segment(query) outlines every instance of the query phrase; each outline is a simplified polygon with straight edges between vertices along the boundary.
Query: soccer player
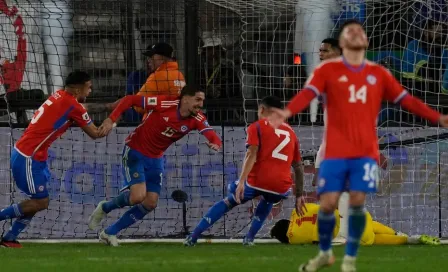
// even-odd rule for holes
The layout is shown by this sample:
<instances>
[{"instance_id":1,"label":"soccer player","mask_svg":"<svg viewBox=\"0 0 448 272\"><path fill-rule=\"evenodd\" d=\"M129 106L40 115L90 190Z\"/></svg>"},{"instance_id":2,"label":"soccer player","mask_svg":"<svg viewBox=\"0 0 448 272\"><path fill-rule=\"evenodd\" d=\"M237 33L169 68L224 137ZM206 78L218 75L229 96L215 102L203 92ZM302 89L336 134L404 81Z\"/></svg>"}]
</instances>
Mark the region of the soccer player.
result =
<instances>
[{"instance_id":1,"label":"soccer player","mask_svg":"<svg viewBox=\"0 0 448 272\"><path fill-rule=\"evenodd\" d=\"M275 127L282 123L284 119L302 111L317 96L323 96L327 118L327 124L325 136L326 145L324 159L321 165L318 181L318 193L320 197L320 209L318 215L318 225L320 252L316 257L298 267L300 271L316 271L326 266L332 265L335 260L331 247L331 236L335 223L334 210L336 209L341 192L348 189L350 195L348 236L345 253L341 268L342 272L356 271L356 258L359 245L359 240L365 228L366 218L364 207L366 193L372 193L376 191L379 152L376 131L376 121L383 99L395 103L399 103L408 110L434 123L439 123L444 127L448 126L448 118L431 109L420 100L408 94L391 73L381 66L365 60L365 51L368 45L366 33L359 22L350 20L343 24L339 40L344 55L340 58L332 59L324 62L316 68L305 84L304 89L293 99L285 110L277 110L277 114L273 114L270 121Z\"/></svg>"},{"instance_id":2,"label":"soccer player","mask_svg":"<svg viewBox=\"0 0 448 272\"><path fill-rule=\"evenodd\" d=\"M282 219L276 222L270 233L272 237L277 239L281 242L287 244L307 244L318 243L319 239L318 234L317 218L319 210L319 205L312 203L306 203L307 212L303 215L298 215L293 209L290 219ZM391 245L416 244L439 245L440 241L437 237L433 237L426 235L416 235L410 237L402 233L396 231L385 225L373 220L369 212L366 212L366 227L360 239L360 245ZM335 237L338 233L342 217L336 209L334 213L336 222L332 237Z\"/></svg>"},{"instance_id":3,"label":"soccer player","mask_svg":"<svg viewBox=\"0 0 448 272\"><path fill-rule=\"evenodd\" d=\"M337 39L331 38L327 38L322 41L322 42L319 49L319 57L321 61L323 61L341 56L342 52L342 51L339 45L339 41ZM315 164L315 173L313 177L312 186L316 185L318 170L319 172L320 163L322 162L323 158L323 152L325 149L325 141L324 138L320 146L316 155ZM324 123L326 123L326 116L324 113Z\"/></svg>"},{"instance_id":4,"label":"soccer player","mask_svg":"<svg viewBox=\"0 0 448 272\"><path fill-rule=\"evenodd\" d=\"M187 85L182 89L179 97L175 100L169 96L146 96L132 95L122 98L118 105L105 121L100 129L103 133L108 134L116 121L124 111L133 106L139 107L152 112L127 138L123 154L123 166L124 186L120 195L109 201L101 201L89 218L89 228L93 230L98 226L106 215L113 210L127 206L132 206L119 220L101 232L99 236L100 240L111 246L118 246L117 234L122 230L132 225L156 208L162 184L164 169L163 155L169 146L182 138L193 130L197 130L209 140L208 146L217 152L222 144L220 138L209 125L206 118L201 112L205 96L204 92L192 85Z\"/></svg>"},{"instance_id":5,"label":"soccer player","mask_svg":"<svg viewBox=\"0 0 448 272\"><path fill-rule=\"evenodd\" d=\"M296 197L296 208L299 214L303 213L304 200L301 196L303 192L303 170L297 137L289 124L283 123L276 130L269 124L266 118L270 116L274 107L280 109L282 105L280 99L270 96L262 99L258 111L259 120L250 125L247 130L247 150L239 180L228 186L228 196L210 208L193 231L184 241L184 245L189 246L195 245L199 236L226 213L236 206L258 197L262 196L252 219L251 227L243 240L243 245L253 245L255 236L262 226L264 221L271 211L273 204L277 203L288 196L292 184L291 173L291 166L295 169Z\"/></svg>"},{"instance_id":6,"label":"soccer player","mask_svg":"<svg viewBox=\"0 0 448 272\"><path fill-rule=\"evenodd\" d=\"M12 152L10 164L15 182L18 188L31 198L18 203L14 204L0 211L0 221L9 219L17 218L9 231L3 237L0 245L6 247L22 247L17 240L18 235L27 227L35 214L40 211L47 209L49 204L49 194L47 190L47 183L50 178L50 172L47 165L48 149L53 142L59 137L75 122L83 131L93 139L104 137L92 122L87 112L80 102L85 100L91 91L91 79L87 73L79 71L70 73L65 80L65 89L56 92L46 100L35 113L29 125L22 136L15 145Z\"/></svg>"}]
</instances>

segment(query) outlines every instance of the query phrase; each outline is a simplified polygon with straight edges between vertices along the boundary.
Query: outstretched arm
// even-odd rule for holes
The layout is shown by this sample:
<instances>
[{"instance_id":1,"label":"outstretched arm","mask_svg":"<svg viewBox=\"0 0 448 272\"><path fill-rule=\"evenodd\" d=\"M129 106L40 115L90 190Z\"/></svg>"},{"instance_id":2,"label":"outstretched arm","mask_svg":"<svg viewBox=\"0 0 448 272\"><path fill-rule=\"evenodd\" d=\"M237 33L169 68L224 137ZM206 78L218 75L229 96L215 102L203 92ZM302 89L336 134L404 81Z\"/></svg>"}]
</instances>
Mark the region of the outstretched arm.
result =
<instances>
[{"instance_id":1,"label":"outstretched arm","mask_svg":"<svg viewBox=\"0 0 448 272\"><path fill-rule=\"evenodd\" d=\"M143 108L147 111L154 109L157 104L157 97L146 97L135 95L128 95L130 96L126 96L120 100L118 104L113 111L109 116L110 119L114 122L116 122L119 117L129 108L133 106L137 106Z\"/></svg>"},{"instance_id":2,"label":"outstretched arm","mask_svg":"<svg viewBox=\"0 0 448 272\"><path fill-rule=\"evenodd\" d=\"M202 135L209 141L207 143L208 147L216 151L220 151L219 150L222 146L222 142L220 138L214 130L210 129L203 132L202 131Z\"/></svg>"},{"instance_id":3,"label":"outstretched arm","mask_svg":"<svg viewBox=\"0 0 448 272\"><path fill-rule=\"evenodd\" d=\"M438 112L430 108L429 106L419 99L409 94L395 78L390 72L383 68L383 75L385 87L384 91L383 96L386 100L400 105L414 114L419 116L435 124L439 123L443 126L448 126L448 121L446 117L447 116L443 116Z\"/></svg>"},{"instance_id":4,"label":"outstretched arm","mask_svg":"<svg viewBox=\"0 0 448 272\"><path fill-rule=\"evenodd\" d=\"M121 99L118 100L112 103L84 103L83 105L90 114L96 113L109 112L113 111L119 103Z\"/></svg>"}]
</instances>

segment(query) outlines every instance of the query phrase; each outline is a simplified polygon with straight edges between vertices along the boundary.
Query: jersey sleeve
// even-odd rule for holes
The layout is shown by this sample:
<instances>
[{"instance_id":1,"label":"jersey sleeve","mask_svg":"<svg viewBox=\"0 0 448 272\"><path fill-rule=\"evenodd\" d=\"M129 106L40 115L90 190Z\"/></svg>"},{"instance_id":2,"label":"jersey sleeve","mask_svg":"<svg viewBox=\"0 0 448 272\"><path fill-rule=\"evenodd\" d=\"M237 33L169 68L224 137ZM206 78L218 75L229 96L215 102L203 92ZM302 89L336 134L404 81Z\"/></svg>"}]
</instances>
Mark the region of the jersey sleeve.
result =
<instances>
[{"instance_id":1,"label":"jersey sleeve","mask_svg":"<svg viewBox=\"0 0 448 272\"><path fill-rule=\"evenodd\" d=\"M318 66L309 77L305 83L303 90L304 89L308 89L312 91L317 95L315 96L319 96L325 92L326 86L326 80L329 76L327 67L328 67L328 64L325 64Z\"/></svg>"},{"instance_id":2,"label":"jersey sleeve","mask_svg":"<svg viewBox=\"0 0 448 272\"><path fill-rule=\"evenodd\" d=\"M147 97L138 95L128 95L121 99L119 103L112 113L108 116L114 123L121 115L121 114L129 108L133 106L140 107L144 109L145 111L149 111L154 109L157 107L161 97L155 96L151 96Z\"/></svg>"},{"instance_id":3,"label":"jersey sleeve","mask_svg":"<svg viewBox=\"0 0 448 272\"><path fill-rule=\"evenodd\" d=\"M76 122L76 123L79 127L83 127L90 124L92 121L86 110L82 105L78 103L78 104L75 105L73 110L70 112L69 117L72 120Z\"/></svg>"},{"instance_id":4,"label":"jersey sleeve","mask_svg":"<svg viewBox=\"0 0 448 272\"><path fill-rule=\"evenodd\" d=\"M381 67L381 71L384 83L383 98L388 101L395 103L395 104L400 102L408 93L389 71L383 67Z\"/></svg>"},{"instance_id":5,"label":"jersey sleeve","mask_svg":"<svg viewBox=\"0 0 448 272\"><path fill-rule=\"evenodd\" d=\"M247 135L246 146L259 146L260 144L260 127L258 122L257 122L250 125L247 130Z\"/></svg>"},{"instance_id":6,"label":"jersey sleeve","mask_svg":"<svg viewBox=\"0 0 448 272\"><path fill-rule=\"evenodd\" d=\"M326 86L326 79L329 75L323 69L329 70L323 65L319 65L309 77L305 84L303 88L291 101L286 108L290 111L292 115L302 112L310 103L316 96L318 97L325 92Z\"/></svg>"},{"instance_id":7,"label":"jersey sleeve","mask_svg":"<svg viewBox=\"0 0 448 272\"><path fill-rule=\"evenodd\" d=\"M203 134L205 132L213 129L209 124L205 116L201 114L197 114L199 115L195 117L196 121L196 128L199 132L199 133Z\"/></svg>"},{"instance_id":8,"label":"jersey sleeve","mask_svg":"<svg viewBox=\"0 0 448 272\"><path fill-rule=\"evenodd\" d=\"M300 162L302 160L300 152L300 145L298 139L296 135L294 135L295 143L294 149L294 153L293 162Z\"/></svg>"}]
</instances>

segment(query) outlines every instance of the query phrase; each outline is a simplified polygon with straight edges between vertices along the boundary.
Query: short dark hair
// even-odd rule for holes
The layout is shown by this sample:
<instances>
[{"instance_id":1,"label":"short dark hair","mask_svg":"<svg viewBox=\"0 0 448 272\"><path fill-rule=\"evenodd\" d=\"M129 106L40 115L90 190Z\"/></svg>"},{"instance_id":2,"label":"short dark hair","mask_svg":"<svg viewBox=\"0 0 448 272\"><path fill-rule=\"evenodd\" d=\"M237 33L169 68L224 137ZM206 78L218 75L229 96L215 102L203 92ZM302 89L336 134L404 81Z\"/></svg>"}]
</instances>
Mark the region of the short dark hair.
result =
<instances>
[{"instance_id":1,"label":"short dark hair","mask_svg":"<svg viewBox=\"0 0 448 272\"><path fill-rule=\"evenodd\" d=\"M83 71L75 71L73 72L72 72L66 77L65 82L65 86L74 85L79 85L84 84L87 82L91 80L91 78L89 74Z\"/></svg>"},{"instance_id":2,"label":"short dark hair","mask_svg":"<svg viewBox=\"0 0 448 272\"><path fill-rule=\"evenodd\" d=\"M268 96L266 97L265 97L261 100L260 105L264 106L268 108L277 108L281 109L283 107L280 98L273 96Z\"/></svg>"},{"instance_id":3,"label":"short dark hair","mask_svg":"<svg viewBox=\"0 0 448 272\"><path fill-rule=\"evenodd\" d=\"M182 98L184 96L194 96L199 92L205 92L198 87L200 86L194 85L185 85L182 89L180 93L180 98Z\"/></svg>"},{"instance_id":4,"label":"short dark hair","mask_svg":"<svg viewBox=\"0 0 448 272\"><path fill-rule=\"evenodd\" d=\"M328 38L324 39L321 43L330 44L331 48L336 49L340 51L342 51L339 45L339 40L334 38Z\"/></svg>"},{"instance_id":5,"label":"short dark hair","mask_svg":"<svg viewBox=\"0 0 448 272\"><path fill-rule=\"evenodd\" d=\"M350 25L355 24L360 25L362 28L363 24L361 22L355 19L350 19L346 21L341 25L340 29L340 33L339 31L340 35L346 27Z\"/></svg>"},{"instance_id":6,"label":"short dark hair","mask_svg":"<svg viewBox=\"0 0 448 272\"><path fill-rule=\"evenodd\" d=\"M275 224L272 229L271 228L270 234L272 238L276 238L278 240L282 243L289 244L289 240L287 234L290 222L290 221L286 219L282 219L275 223Z\"/></svg>"}]
</instances>

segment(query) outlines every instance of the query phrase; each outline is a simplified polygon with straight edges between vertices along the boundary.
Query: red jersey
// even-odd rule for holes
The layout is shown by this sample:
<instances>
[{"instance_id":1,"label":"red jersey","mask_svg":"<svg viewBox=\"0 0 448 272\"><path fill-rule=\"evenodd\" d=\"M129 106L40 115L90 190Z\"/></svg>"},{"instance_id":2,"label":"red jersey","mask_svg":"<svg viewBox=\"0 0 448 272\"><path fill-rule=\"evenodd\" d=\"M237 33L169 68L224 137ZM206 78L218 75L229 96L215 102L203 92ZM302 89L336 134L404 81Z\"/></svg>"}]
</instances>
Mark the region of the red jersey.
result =
<instances>
[{"instance_id":1,"label":"red jersey","mask_svg":"<svg viewBox=\"0 0 448 272\"><path fill-rule=\"evenodd\" d=\"M307 101L312 90L317 95L322 95L326 117L326 127L324 138L326 144L324 158L354 158L367 157L377 160L379 156L378 142L376 129L377 117L381 108L382 101L386 100L395 103L402 102L401 104L416 113L432 121L437 121L440 115L436 112L430 109L419 100L408 95L406 91L390 72L383 67L372 62L366 61L359 67L350 66L343 58L337 58L323 63L317 67L307 81L302 94L297 95L287 108L293 113L300 112Z\"/></svg>"},{"instance_id":2,"label":"red jersey","mask_svg":"<svg viewBox=\"0 0 448 272\"><path fill-rule=\"evenodd\" d=\"M248 186L258 189L258 190L277 194L285 194L292 186L291 170L292 162L301 162L299 143L296 135L292 128L284 122L279 128L275 129L270 125L266 119L262 119L250 125L247 130L247 140L246 145L259 146L256 162L249 174L247 182Z\"/></svg>"},{"instance_id":3,"label":"red jersey","mask_svg":"<svg viewBox=\"0 0 448 272\"><path fill-rule=\"evenodd\" d=\"M178 108L179 100L173 100L173 96L151 96L147 97L136 95L131 95L123 98L115 110L111 114L109 117L114 123L124 111L132 106L144 108L147 111L152 111L143 121L126 139L126 144L131 148L150 158L158 158L162 157L164 153L169 146L183 137L193 130L197 130L202 134L207 135L207 132L211 132L212 137L216 137L215 140L210 140L220 145L221 141L209 125L205 116L201 113L195 116L191 116L186 118L181 118Z\"/></svg>"},{"instance_id":4,"label":"red jersey","mask_svg":"<svg viewBox=\"0 0 448 272\"><path fill-rule=\"evenodd\" d=\"M18 151L25 156L29 156L38 161L45 161L48 156L48 149L53 142L59 137L75 122L81 127L86 126L92 122L85 108L78 102L74 96L68 93L63 90L59 90L49 97L35 113L29 125L22 136L18 141L15 146Z\"/></svg>"}]
</instances>

